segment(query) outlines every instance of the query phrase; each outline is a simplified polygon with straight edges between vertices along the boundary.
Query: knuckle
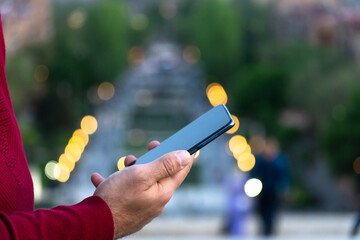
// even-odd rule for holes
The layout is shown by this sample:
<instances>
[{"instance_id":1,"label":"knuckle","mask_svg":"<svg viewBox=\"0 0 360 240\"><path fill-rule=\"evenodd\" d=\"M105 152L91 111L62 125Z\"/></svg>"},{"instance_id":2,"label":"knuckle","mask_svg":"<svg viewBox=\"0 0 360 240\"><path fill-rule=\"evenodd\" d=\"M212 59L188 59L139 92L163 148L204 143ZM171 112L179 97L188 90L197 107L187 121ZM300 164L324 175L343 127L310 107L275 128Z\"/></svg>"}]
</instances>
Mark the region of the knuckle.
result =
<instances>
[{"instance_id":1,"label":"knuckle","mask_svg":"<svg viewBox=\"0 0 360 240\"><path fill-rule=\"evenodd\" d=\"M169 154L164 156L164 160L162 162L162 166L168 177L169 177L175 174L176 172L177 167L176 164L177 160L175 156L171 154Z\"/></svg>"}]
</instances>

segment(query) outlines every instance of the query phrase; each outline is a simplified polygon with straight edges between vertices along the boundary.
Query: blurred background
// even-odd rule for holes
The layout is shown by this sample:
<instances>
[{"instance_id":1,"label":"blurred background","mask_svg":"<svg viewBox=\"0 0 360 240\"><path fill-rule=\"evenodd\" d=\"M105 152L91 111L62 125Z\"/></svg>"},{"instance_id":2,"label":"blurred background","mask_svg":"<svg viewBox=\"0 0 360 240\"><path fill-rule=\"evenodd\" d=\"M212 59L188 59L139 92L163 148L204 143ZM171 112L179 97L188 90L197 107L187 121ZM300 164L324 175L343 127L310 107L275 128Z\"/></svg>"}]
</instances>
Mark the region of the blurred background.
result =
<instances>
[{"instance_id":1,"label":"blurred background","mask_svg":"<svg viewBox=\"0 0 360 240\"><path fill-rule=\"evenodd\" d=\"M360 83L359 79L360 55L360 2L353 0L134 0L0 0L0 5L7 49L7 77L13 103L34 183L36 208L46 208L61 204L74 204L94 192L89 176L95 171L107 176L123 167L124 155L133 154L138 157L145 153L147 144L153 139L162 141L213 106L225 103L236 120L236 126L200 151L191 173L170 201L164 214L129 239L164 238L218 239L241 236L252 238L271 235L276 239L287 239L302 236L311 239L341 239L356 234L360 218L360 124Z\"/></svg>"}]
</instances>

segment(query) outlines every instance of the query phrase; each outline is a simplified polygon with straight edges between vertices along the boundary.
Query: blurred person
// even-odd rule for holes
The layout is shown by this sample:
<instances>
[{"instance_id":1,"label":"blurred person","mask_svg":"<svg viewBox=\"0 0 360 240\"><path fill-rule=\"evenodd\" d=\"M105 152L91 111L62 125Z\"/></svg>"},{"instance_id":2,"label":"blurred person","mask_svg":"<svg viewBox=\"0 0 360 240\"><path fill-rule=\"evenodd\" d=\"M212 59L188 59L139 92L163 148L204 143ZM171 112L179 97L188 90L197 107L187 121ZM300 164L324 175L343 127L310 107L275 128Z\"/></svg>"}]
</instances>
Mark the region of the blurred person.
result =
<instances>
[{"instance_id":1,"label":"blurred person","mask_svg":"<svg viewBox=\"0 0 360 240\"><path fill-rule=\"evenodd\" d=\"M262 183L263 187L261 193L255 198L256 202L256 210L260 217L262 226L262 234L266 236L274 234L274 224L281 200L281 196L286 197L288 194L290 183L290 170L288 166L288 160L285 154L280 151L279 144L275 138L267 138L264 150L260 156L256 156L256 164L251 172L251 176L259 179Z\"/></svg>"},{"instance_id":2,"label":"blurred person","mask_svg":"<svg viewBox=\"0 0 360 240\"><path fill-rule=\"evenodd\" d=\"M236 166L234 173L225 181L228 196L227 197L225 219L225 223L223 231L226 234L234 236L244 236L246 233L245 226L250 207L250 203L249 199L245 193L244 189L245 181L246 183L246 178L243 173L240 172Z\"/></svg>"},{"instance_id":3,"label":"blurred person","mask_svg":"<svg viewBox=\"0 0 360 240\"><path fill-rule=\"evenodd\" d=\"M0 236L0 240L15 239L51 240L62 239L75 240L88 239L111 239L126 236L139 230L153 219L161 214L176 188L180 185L189 172L193 162L193 157L186 151L177 151L167 154L148 164L132 166L117 172L105 179L95 172L90 178L96 189L94 194L76 205L68 206L60 206L50 209L41 209L34 211L34 200L33 185L23 147L19 129L13 110L5 74L5 46L0 14ZM137 159L133 156L127 156L125 163L126 167L134 164ZM149 150L157 146L159 142L153 141L148 146Z\"/></svg>"},{"instance_id":4,"label":"blurred person","mask_svg":"<svg viewBox=\"0 0 360 240\"><path fill-rule=\"evenodd\" d=\"M352 227L350 235L352 236L356 236L358 233L360 225L360 206L357 207L359 207L358 211L354 224L354 226ZM358 174L357 176L357 190L355 198L356 202L359 203L360 197L360 177Z\"/></svg>"}]
</instances>

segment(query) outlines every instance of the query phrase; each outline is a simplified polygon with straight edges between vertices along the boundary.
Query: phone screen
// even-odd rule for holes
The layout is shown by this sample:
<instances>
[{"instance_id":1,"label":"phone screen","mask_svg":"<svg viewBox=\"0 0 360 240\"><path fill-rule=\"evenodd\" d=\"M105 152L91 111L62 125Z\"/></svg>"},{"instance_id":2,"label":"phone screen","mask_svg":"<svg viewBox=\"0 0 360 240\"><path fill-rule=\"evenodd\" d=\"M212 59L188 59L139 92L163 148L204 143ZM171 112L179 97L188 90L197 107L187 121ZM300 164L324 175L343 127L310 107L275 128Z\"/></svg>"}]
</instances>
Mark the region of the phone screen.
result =
<instances>
[{"instance_id":1,"label":"phone screen","mask_svg":"<svg viewBox=\"0 0 360 240\"><path fill-rule=\"evenodd\" d=\"M152 161L162 156L167 153L178 150L187 150L190 154L194 153L234 126L235 123L225 105L221 104L213 108L165 140L162 143L139 158L138 157L137 163L147 163Z\"/></svg>"}]
</instances>

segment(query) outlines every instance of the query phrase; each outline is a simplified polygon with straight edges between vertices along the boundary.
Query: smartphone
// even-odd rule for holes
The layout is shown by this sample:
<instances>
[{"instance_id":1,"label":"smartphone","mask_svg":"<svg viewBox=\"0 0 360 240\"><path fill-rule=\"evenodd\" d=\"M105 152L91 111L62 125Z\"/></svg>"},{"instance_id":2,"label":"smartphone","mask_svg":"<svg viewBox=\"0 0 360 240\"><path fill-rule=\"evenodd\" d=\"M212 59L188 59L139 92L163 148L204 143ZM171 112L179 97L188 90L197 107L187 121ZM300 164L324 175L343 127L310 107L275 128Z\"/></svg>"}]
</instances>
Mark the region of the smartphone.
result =
<instances>
[{"instance_id":1,"label":"smartphone","mask_svg":"<svg viewBox=\"0 0 360 240\"><path fill-rule=\"evenodd\" d=\"M152 161L162 156L167 153L178 150L187 150L191 154L193 154L200 149L221 135L234 126L235 123L228 110L224 104L220 104L202 115L192 122L165 140L159 145L137 159L136 163L147 163Z\"/></svg>"}]
</instances>

